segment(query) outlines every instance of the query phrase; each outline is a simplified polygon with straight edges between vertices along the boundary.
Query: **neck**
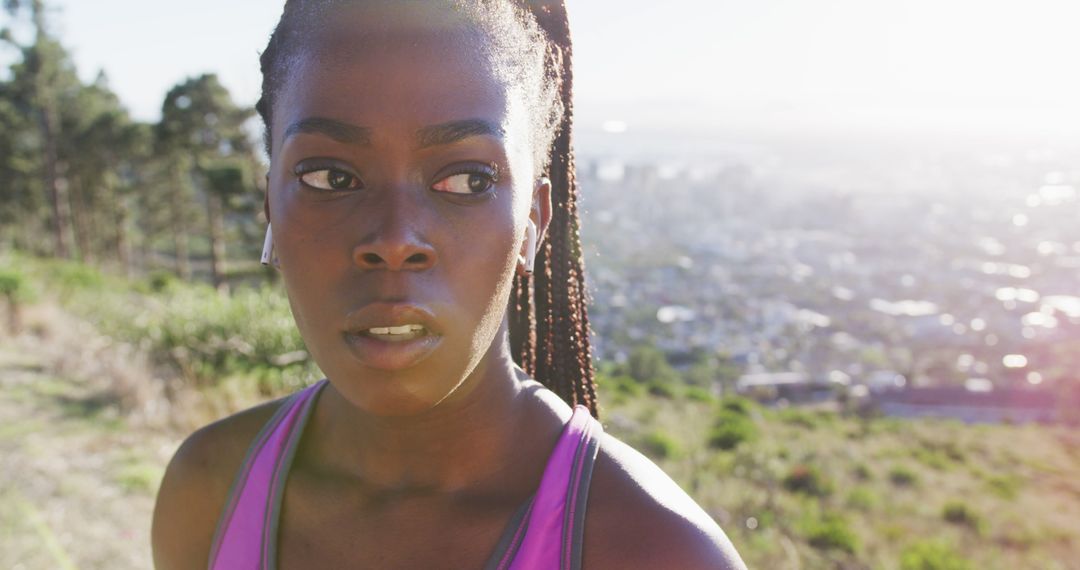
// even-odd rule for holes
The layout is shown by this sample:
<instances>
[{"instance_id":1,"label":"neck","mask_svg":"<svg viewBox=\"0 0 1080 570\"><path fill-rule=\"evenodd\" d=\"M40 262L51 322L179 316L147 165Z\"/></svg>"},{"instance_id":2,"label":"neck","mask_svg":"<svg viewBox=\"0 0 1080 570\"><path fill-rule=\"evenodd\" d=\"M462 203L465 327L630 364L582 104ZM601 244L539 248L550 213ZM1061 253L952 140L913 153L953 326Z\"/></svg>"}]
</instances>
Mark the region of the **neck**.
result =
<instances>
[{"instance_id":1,"label":"neck","mask_svg":"<svg viewBox=\"0 0 1080 570\"><path fill-rule=\"evenodd\" d=\"M505 481L516 481L531 491L536 482L521 473L539 474L570 410L555 396L554 401L513 362L505 334L500 334L478 366L451 396L424 413L406 417L379 417L356 408L330 385L326 387L308 430L314 433L298 459L322 472L355 480L374 493L441 492L450 493L489 488L505 488Z\"/></svg>"}]
</instances>

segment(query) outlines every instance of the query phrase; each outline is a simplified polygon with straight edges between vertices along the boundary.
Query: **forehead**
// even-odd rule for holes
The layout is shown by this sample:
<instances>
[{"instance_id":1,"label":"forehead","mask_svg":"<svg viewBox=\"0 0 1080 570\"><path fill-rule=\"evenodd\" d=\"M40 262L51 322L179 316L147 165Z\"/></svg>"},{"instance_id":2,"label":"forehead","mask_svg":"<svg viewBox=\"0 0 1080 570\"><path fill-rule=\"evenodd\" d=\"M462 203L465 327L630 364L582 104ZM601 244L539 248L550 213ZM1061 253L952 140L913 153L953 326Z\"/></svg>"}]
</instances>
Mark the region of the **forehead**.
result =
<instances>
[{"instance_id":1,"label":"forehead","mask_svg":"<svg viewBox=\"0 0 1080 570\"><path fill-rule=\"evenodd\" d=\"M381 2L355 4L316 15L301 23L291 44L284 77L275 100L274 133L280 138L283 126L310 116L330 117L373 128L413 128L467 118L480 118L501 126L510 135L513 131L512 106L506 85L494 74L487 47L487 36L446 8L434 10L429 2L399 2L397 10L386 10Z\"/></svg>"}]
</instances>

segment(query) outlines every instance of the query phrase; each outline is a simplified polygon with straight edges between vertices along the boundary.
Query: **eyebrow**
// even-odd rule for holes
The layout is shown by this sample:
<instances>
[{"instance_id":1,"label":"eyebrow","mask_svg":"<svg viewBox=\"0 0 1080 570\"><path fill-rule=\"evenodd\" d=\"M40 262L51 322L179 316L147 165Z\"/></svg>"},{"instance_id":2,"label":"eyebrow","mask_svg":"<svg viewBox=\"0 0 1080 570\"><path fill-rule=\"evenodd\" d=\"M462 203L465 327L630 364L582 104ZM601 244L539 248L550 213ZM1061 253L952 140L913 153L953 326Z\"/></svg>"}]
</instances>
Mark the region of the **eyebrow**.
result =
<instances>
[{"instance_id":1,"label":"eyebrow","mask_svg":"<svg viewBox=\"0 0 1080 570\"><path fill-rule=\"evenodd\" d=\"M505 133L502 128L488 121L480 119L468 119L448 122L421 128L415 134L420 149L451 144L475 136L492 136L502 139Z\"/></svg>"},{"instance_id":2,"label":"eyebrow","mask_svg":"<svg viewBox=\"0 0 1080 570\"><path fill-rule=\"evenodd\" d=\"M417 130L415 136L420 149L452 144L474 136L492 136L502 139L506 133L502 128L489 121L481 119L463 119L424 127ZM343 143L365 146L372 145L372 128L359 126L333 119L321 117L310 117L295 122L286 129L285 140L297 134L321 134Z\"/></svg>"},{"instance_id":3,"label":"eyebrow","mask_svg":"<svg viewBox=\"0 0 1080 570\"><path fill-rule=\"evenodd\" d=\"M318 117L310 117L295 122L286 129L285 140L297 134L321 134L342 143L358 145L370 145L372 140L372 129L365 127L361 127L333 119Z\"/></svg>"}]
</instances>

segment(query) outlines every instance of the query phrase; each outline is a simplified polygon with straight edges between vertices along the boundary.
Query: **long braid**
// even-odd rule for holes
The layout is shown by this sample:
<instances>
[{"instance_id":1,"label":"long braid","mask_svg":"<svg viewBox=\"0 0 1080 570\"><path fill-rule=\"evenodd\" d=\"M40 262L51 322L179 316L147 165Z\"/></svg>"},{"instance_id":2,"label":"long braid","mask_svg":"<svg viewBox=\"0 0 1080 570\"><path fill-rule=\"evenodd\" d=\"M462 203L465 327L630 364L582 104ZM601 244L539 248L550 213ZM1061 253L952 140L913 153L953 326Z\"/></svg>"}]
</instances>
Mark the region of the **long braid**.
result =
<instances>
[{"instance_id":1,"label":"long braid","mask_svg":"<svg viewBox=\"0 0 1080 570\"><path fill-rule=\"evenodd\" d=\"M518 360L523 369L529 352L534 349L537 354L534 370L525 369L571 404L586 405L595 417L599 414L592 363L584 268L581 249L577 201L578 191L572 141L573 107L572 45L564 0L528 0L531 10L552 44L552 72L560 83L563 114L551 151L549 173L552 186L552 216L544 246L536 258L541 270L536 272L534 280L537 345L519 345ZM514 307L519 306L522 301L515 299ZM522 322L522 318L514 318L511 322Z\"/></svg>"},{"instance_id":2,"label":"long braid","mask_svg":"<svg viewBox=\"0 0 1080 570\"><path fill-rule=\"evenodd\" d=\"M533 280L530 275L518 275L515 279L511 298L512 304L509 315L510 323L510 340L513 356L518 365L530 375L534 375L536 364L536 338L533 296Z\"/></svg>"}]
</instances>

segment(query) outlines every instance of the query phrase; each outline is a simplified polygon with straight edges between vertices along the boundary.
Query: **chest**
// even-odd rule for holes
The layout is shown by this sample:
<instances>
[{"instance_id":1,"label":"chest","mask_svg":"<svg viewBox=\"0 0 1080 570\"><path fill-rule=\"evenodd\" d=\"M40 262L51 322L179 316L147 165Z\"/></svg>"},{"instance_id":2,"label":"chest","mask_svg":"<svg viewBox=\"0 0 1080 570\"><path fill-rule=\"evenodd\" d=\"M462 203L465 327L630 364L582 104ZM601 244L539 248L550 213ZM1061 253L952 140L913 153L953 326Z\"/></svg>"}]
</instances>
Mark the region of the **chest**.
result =
<instances>
[{"instance_id":1,"label":"chest","mask_svg":"<svg viewBox=\"0 0 1080 570\"><path fill-rule=\"evenodd\" d=\"M514 532L523 512L522 503L512 499L452 498L441 496L407 495L383 497L375 500L334 491L332 487L305 485L298 482L286 488L279 520L276 548L279 570L310 568L427 568L482 569L490 562L505 534Z\"/></svg>"}]
</instances>

